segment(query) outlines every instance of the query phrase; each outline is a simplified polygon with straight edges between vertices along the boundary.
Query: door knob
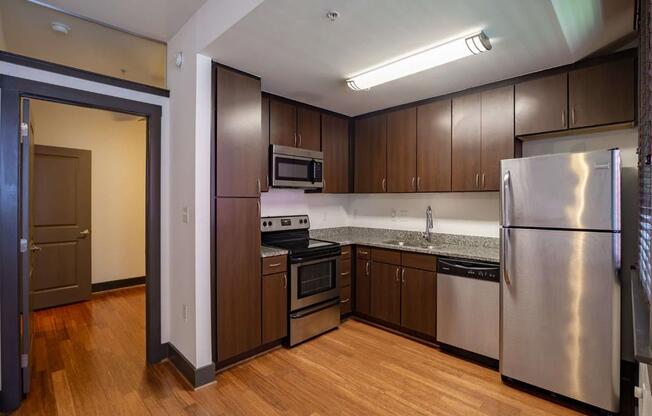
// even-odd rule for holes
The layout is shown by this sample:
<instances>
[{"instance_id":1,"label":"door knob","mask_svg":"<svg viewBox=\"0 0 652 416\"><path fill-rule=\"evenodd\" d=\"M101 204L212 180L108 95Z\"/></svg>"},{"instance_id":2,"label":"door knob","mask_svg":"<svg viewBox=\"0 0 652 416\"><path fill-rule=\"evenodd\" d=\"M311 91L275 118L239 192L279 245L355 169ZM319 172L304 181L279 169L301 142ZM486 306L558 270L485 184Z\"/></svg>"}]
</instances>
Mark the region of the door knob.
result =
<instances>
[{"instance_id":1,"label":"door knob","mask_svg":"<svg viewBox=\"0 0 652 416\"><path fill-rule=\"evenodd\" d=\"M87 237L90 233L89 229L85 229L79 233L79 239L83 239Z\"/></svg>"}]
</instances>

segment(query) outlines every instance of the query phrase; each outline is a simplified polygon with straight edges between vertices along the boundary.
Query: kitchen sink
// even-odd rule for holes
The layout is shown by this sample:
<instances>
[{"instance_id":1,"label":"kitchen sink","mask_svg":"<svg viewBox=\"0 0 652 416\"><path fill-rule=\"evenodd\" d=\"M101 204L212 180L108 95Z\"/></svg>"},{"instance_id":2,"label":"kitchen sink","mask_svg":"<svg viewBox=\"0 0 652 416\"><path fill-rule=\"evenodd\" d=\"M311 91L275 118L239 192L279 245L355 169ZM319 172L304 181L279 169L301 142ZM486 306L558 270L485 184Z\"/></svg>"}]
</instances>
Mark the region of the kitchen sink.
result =
<instances>
[{"instance_id":1,"label":"kitchen sink","mask_svg":"<svg viewBox=\"0 0 652 416\"><path fill-rule=\"evenodd\" d=\"M383 244L395 245L402 246L409 246L410 244L405 243L407 242L396 240L390 240L386 241L383 241Z\"/></svg>"},{"instance_id":2,"label":"kitchen sink","mask_svg":"<svg viewBox=\"0 0 652 416\"><path fill-rule=\"evenodd\" d=\"M431 243L425 242L408 242L397 240L388 240L382 242L385 244L401 246L429 249L435 249L438 247L437 246Z\"/></svg>"}]
</instances>

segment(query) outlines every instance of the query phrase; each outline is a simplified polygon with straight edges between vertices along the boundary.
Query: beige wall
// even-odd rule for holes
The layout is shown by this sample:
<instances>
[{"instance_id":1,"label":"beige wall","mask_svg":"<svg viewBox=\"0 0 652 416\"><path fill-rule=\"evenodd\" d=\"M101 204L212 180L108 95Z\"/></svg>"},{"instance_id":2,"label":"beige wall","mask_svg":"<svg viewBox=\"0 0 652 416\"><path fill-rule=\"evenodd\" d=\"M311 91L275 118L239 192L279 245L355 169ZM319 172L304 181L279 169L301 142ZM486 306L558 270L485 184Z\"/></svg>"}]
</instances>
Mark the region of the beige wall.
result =
<instances>
[{"instance_id":1,"label":"beige wall","mask_svg":"<svg viewBox=\"0 0 652 416\"><path fill-rule=\"evenodd\" d=\"M91 150L92 156L92 283L145 276L145 197L146 123L136 117L104 111L33 100L30 109L36 144Z\"/></svg>"},{"instance_id":2,"label":"beige wall","mask_svg":"<svg viewBox=\"0 0 652 416\"><path fill-rule=\"evenodd\" d=\"M6 44L4 32L4 26L3 22L2 13L0 10L0 50L6 50Z\"/></svg>"}]
</instances>

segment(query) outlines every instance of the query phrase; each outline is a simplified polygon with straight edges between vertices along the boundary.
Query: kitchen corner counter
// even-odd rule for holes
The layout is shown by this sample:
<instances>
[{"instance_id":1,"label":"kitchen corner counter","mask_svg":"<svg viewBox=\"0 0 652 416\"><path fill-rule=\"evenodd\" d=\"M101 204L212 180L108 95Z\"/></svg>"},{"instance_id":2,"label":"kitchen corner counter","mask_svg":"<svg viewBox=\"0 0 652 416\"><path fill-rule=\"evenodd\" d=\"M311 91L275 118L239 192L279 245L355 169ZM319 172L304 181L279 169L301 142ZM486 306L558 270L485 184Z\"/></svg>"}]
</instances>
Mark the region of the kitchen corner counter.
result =
<instances>
[{"instance_id":1,"label":"kitchen corner counter","mask_svg":"<svg viewBox=\"0 0 652 416\"><path fill-rule=\"evenodd\" d=\"M430 247L423 246L425 242L420 232L356 227L339 227L333 228L310 230L310 236L313 238L336 242L342 245L355 244L412 252L498 263L499 259L499 239L495 238L433 233L431 242L427 243ZM399 246L398 241L405 242Z\"/></svg>"},{"instance_id":2,"label":"kitchen corner counter","mask_svg":"<svg viewBox=\"0 0 652 416\"><path fill-rule=\"evenodd\" d=\"M261 245L261 258L270 257L274 256L287 255L288 251L283 249L272 247Z\"/></svg>"}]
</instances>

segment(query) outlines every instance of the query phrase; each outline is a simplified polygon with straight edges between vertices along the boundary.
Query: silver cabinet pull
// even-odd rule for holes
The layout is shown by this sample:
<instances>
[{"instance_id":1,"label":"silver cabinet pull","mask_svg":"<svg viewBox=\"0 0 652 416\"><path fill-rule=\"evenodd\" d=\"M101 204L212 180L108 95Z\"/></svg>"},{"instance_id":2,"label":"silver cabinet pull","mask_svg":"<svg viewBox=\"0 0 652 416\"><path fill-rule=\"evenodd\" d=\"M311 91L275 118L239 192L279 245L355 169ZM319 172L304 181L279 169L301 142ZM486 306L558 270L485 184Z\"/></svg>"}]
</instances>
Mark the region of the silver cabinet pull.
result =
<instances>
[{"instance_id":1,"label":"silver cabinet pull","mask_svg":"<svg viewBox=\"0 0 652 416\"><path fill-rule=\"evenodd\" d=\"M480 174L476 173L475 180L475 187L478 188L479 188L479 175Z\"/></svg>"},{"instance_id":2,"label":"silver cabinet pull","mask_svg":"<svg viewBox=\"0 0 652 416\"><path fill-rule=\"evenodd\" d=\"M369 253L368 251L361 251L363 250L359 251L359 254L366 255L370 254Z\"/></svg>"},{"instance_id":3,"label":"silver cabinet pull","mask_svg":"<svg viewBox=\"0 0 652 416\"><path fill-rule=\"evenodd\" d=\"M90 231L89 229L85 229L79 233L79 239L83 239L87 237L90 233Z\"/></svg>"},{"instance_id":4,"label":"silver cabinet pull","mask_svg":"<svg viewBox=\"0 0 652 416\"><path fill-rule=\"evenodd\" d=\"M365 267L365 273L368 277L369 273L369 269L370 263L371 262L367 261Z\"/></svg>"},{"instance_id":5,"label":"silver cabinet pull","mask_svg":"<svg viewBox=\"0 0 652 416\"><path fill-rule=\"evenodd\" d=\"M260 219L261 213L261 204L259 199L257 202L258 211L258 215Z\"/></svg>"},{"instance_id":6,"label":"silver cabinet pull","mask_svg":"<svg viewBox=\"0 0 652 416\"><path fill-rule=\"evenodd\" d=\"M296 132L293 134L294 138L294 145L296 148L297 144L297 136Z\"/></svg>"},{"instance_id":7,"label":"silver cabinet pull","mask_svg":"<svg viewBox=\"0 0 652 416\"><path fill-rule=\"evenodd\" d=\"M412 177L411 184L411 189L416 190L416 178L414 177Z\"/></svg>"},{"instance_id":8,"label":"silver cabinet pull","mask_svg":"<svg viewBox=\"0 0 652 416\"><path fill-rule=\"evenodd\" d=\"M268 267L278 267L282 264L280 263L275 263L268 265Z\"/></svg>"},{"instance_id":9,"label":"silver cabinet pull","mask_svg":"<svg viewBox=\"0 0 652 416\"><path fill-rule=\"evenodd\" d=\"M302 143L302 135L299 133L298 135L299 147L301 147Z\"/></svg>"},{"instance_id":10,"label":"silver cabinet pull","mask_svg":"<svg viewBox=\"0 0 652 416\"><path fill-rule=\"evenodd\" d=\"M341 256L349 255L350 251L342 251L341 254Z\"/></svg>"},{"instance_id":11,"label":"silver cabinet pull","mask_svg":"<svg viewBox=\"0 0 652 416\"><path fill-rule=\"evenodd\" d=\"M287 275L285 272L283 276L284 278L284 286L282 287L287 288Z\"/></svg>"},{"instance_id":12,"label":"silver cabinet pull","mask_svg":"<svg viewBox=\"0 0 652 416\"><path fill-rule=\"evenodd\" d=\"M576 123L575 111L575 107L574 106L571 110L571 124L573 127Z\"/></svg>"},{"instance_id":13,"label":"silver cabinet pull","mask_svg":"<svg viewBox=\"0 0 652 416\"><path fill-rule=\"evenodd\" d=\"M42 251L42 248L34 244L32 241L29 248L30 252L34 253L38 253L38 252Z\"/></svg>"},{"instance_id":14,"label":"silver cabinet pull","mask_svg":"<svg viewBox=\"0 0 652 416\"><path fill-rule=\"evenodd\" d=\"M401 281L403 285L405 282L405 268L402 268L401 277Z\"/></svg>"},{"instance_id":15,"label":"silver cabinet pull","mask_svg":"<svg viewBox=\"0 0 652 416\"><path fill-rule=\"evenodd\" d=\"M485 173L483 172L481 176L481 188L484 189L485 187Z\"/></svg>"},{"instance_id":16,"label":"silver cabinet pull","mask_svg":"<svg viewBox=\"0 0 652 416\"><path fill-rule=\"evenodd\" d=\"M396 268L395 277L395 281L398 282L399 282L399 274L400 268L398 267Z\"/></svg>"},{"instance_id":17,"label":"silver cabinet pull","mask_svg":"<svg viewBox=\"0 0 652 416\"><path fill-rule=\"evenodd\" d=\"M386 192L386 178L383 178L382 181L381 185L382 187L383 192Z\"/></svg>"},{"instance_id":18,"label":"silver cabinet pull","mask_svg":"<svg viewBox=\"0 0 652 416\"><path fill-rule=\"evenodd\" d=\"M260 178L257 178L256 180L257 190L257 194L260 194L261 192L261 183Z\"/></svg>"},{"instance_id":19,"label":"silver cabinet pull","mask_svg":"<svg viewBox=\"0 0 652 416\"><path fill-rule=\"evenodd\" d=\"M420 184L421 178L419 177L417 177L417 190L420 190Z\"/></svg>"},{"instance_id":20,"label":"silver cabinet pull","mask_svg":"<svg viewBox=\"0 0 652 416\"><path fill-rule=\"evenodd\" d=\"M346 298L348 299L344 299L340 301L341 304L348 303L350 300L350 298Z\"/></svg>"},{"instance_id":21,"label":"silver cabinet pull","mask_svg":"<svg viewBox=\"0 0 652 416\"><path fill-rule=\"evenodd\" d=\"M341 272L341 276L344 276L349 275L350 272Z\"/></svg>"},{"instance_id":22,"label":"silver cabinet pull","mask_svg":"<svg viewBox=\"0 0 652 416\"><path fill-rule=\"evenodd\" d=\"M562 110L561 115L561 119L562 127L565 128L566 126L565 113L566 112Z\"/></svg>"}]
</instances>

